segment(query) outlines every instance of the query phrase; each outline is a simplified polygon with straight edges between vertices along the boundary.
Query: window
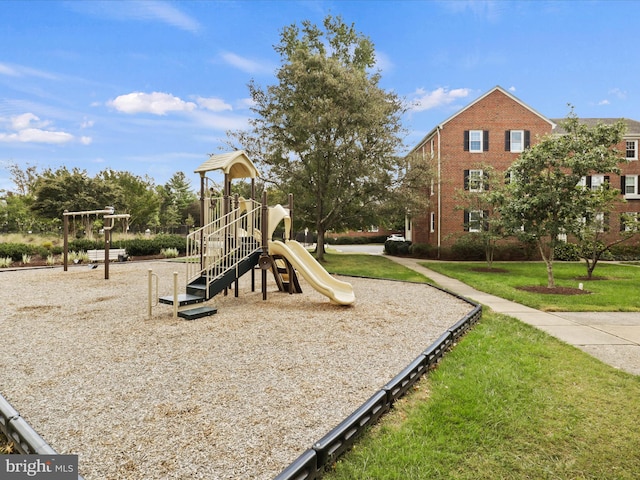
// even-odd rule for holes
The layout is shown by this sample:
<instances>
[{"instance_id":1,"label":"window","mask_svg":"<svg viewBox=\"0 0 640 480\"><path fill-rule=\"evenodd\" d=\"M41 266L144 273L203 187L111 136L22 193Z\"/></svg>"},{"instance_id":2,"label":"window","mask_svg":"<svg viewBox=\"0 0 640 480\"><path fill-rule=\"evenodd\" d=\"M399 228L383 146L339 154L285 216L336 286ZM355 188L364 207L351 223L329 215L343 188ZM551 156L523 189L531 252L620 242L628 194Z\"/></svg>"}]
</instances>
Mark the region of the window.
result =
<instances>
[{"instance_id":1,"label":"window","mask_svg":"<svg viewBox=\"0 0 640 480\"><path fill-rule=\"evenodd\" d=\"M629 232L633 231L637 231L638 227L638 222L640 219L640 212L627 212L620 215L620 231Z\"/></svg>"},{"instance_id":2,"label":"window","mask_svg":"<svg viewBox=\"0 0 640 480\"><path fill-rule=\"evenodd\" d=\"M431 212L430 217L430 231L431 233L435 232L435 212Z\"/></svg>"},{"instance_id":3,"label":"window","mask_svg":"<svg viewBox=\"0 0 640 480\"><path fill-rule=\"evenodd\" d=\"M638 175L627 175L621 177L621 190L623 195L627 198L640 198L640 193L638 187Z\"/></svg>"},{"instance_id":4,"label":"window","mask_svg":"<svg viewBox=\"0 0 640 480\"><path fill-rule=\"evenodd\" d=\"M488 217L488 211L478 210L464 210L464 230L470 232L479 232L483 230L488 230L488 225L486 220Z\"/></svg>"},{"instance_id":5,"label":"window","mask_svg":"<svg viewBox=\"0 0 640 480\"><path fill-rule=\"evenodd\" d=\"M606 175L593 175L591 176L582 177L577 186L587 187L585 188L592 190L597 190L601 188L606 183L610 183L610 176Z\"/></svg>"},{"instance_id":6,"label":"window","mask_svg":"<svg viewBox=\"0 0 640 480\"><path fill-rule=\"evenodd\" d=\"M464 189L473 192L479 192L483 190L488 190L488 181L487 174L480 169L475 169L471 170L464 170Z\"/></svg>"},{"instance_id":7,"label":"window","mask_svg":"<svg viewBox=\"0 0 640 480\"><path fill-rule=\"evenodd\" d=\"M627 140L626 143L626 159L629 160L637 160L638 158L638 140Z\"/></svg>"},{"instance_id":8,"label":"window","mask_svg":"<svg viewBox=\"0 0 640 480\"><path fill-rule=\"evenodd\" d=\"M526 148L530 146L530 132L527 130L506 130L505 133L505 151L517 153L523 152Z\"/></svg>"},{"instance_id":9,"label":"window","mask_svg":"<svg viewBox=\"0 0 640 480\"><path fill-rule=\"evenodd\" d=\"M591 177L591 184L590 186L591 190L598 190L605 182L605 176L603 175L594 175L592 176Z\"/></svg>"},{"instance_id":10,"label":"window","mask_svg":"<svg viewBox=\"0 0 640 480\"><path fill-rule=\"evenodd\" d=\"M482 131L470 131L469 136L469 151L474 152L482 152Z\"/></svg>"},{"instance_id":11,"label":"window","mask_svg":"<svg viewBox=\"0 0 640 480\"><path fill-rule=\"evenodd\" d=\"M481 130L465 130L464 133L463 147L464 151L468 151L474 153L486 152L489 148L489 132Z\"/></svg>"}]
</instances>

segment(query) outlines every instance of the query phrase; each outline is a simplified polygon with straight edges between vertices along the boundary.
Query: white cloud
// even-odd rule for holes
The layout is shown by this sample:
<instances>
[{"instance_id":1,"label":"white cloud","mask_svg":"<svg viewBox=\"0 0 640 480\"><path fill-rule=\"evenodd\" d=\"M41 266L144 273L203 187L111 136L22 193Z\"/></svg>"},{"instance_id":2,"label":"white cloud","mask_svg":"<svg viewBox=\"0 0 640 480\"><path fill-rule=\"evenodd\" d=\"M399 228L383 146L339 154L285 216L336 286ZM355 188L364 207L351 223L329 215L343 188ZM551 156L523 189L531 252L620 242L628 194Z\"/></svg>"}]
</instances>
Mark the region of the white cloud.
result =
<instances>
[{"instance_id":1,"label":"white cloud","mask_svg":"<svg viewBox=\"0 0 640 480\"><path fill-rule=\"evenodd\" d=\"M223 52L221 55L222 59L228 64L240 70L250 74L261 73L273 73L275 66L245 58L231 52Z\"/></svg>"},{"instance_id":2,"label":"white cloud","mask_svg":"<svg viewBox=\"0 0 640 480\"><path fill-rule=\"evenodd\" d=\"M56 75L45 71L35 69L28 67L20 65L13 65L4 63L0 63L0 75L3 75L15 77L24 77L26 76L52 80L57 80L60 78Z\"/></svg>"},{"instance_id":3,"label":"white cloud","mask_svg":"<svg viewBox=\"0 0 640 480\"><path fill-rule=\"evenodd\" d=\"M216 98L210 98L198 97L196 100L199 106L208 110L214 111L216 112L221 111L232 110L232 106L226 103L224 100Z\"/></svg>"},{"instance_id":4,"label":"white cloud","mask_svg":"<svg viewBox=\"0 0 640 480\"><path fill-rule=\"evenodd\" d=\"M133 0L124 2L103 1L81 2L76 1L65 3L68 7L78 12L100 18L123 21L129 20L150 21L157 21L189 32L196 33L201 29L201 24L194 18L185 13L169 2L154 0Z\"/></svg>"},{"instance_id":5,"label":"white cloud","mask_svg":"<svg viewBox=\"0 0 640 480\"><path fill-rule=\"evenodd\" d=\"M37 116L32 113L26 113L11 117L10 121L11 123L11 129L18 131L32 127L40 127L38 128L46 127L50 122L42 122Z\"/></svg>"},{"instance_id":6,"label":"white cloud","mask_svg":"<svg viewBox=\"0 0 640 480\"><path fill-rule=\"evenodd\" d=\"M144 15L149 19L161 21L178 28L195 33L200 30L201 27L198 21L179 10L174 6L166 2L146 0L135 2L139 7Z\"/></svg>"},{"instance_id":7,"label":"white cloud","mask_svg":"<svg viewBox=\"0 0 640 480\"><path fill-rule=\"evenodd\" d=\"M611 102L607 99L605 99L600 101L599 101L597 105L601 106L605 105L609 105L610 103Z\"/></svg>"},{"instance_id":8,"label":"white cloud","mask_svg":"<svg viewBox=\"0 0 640 480\"><path fill-rule=\"evenodd\" d=\"M255 106L256 102L250 97L246 97L248 98L240 99L237 103L237 105L239 109L249 109Z\"/></svg>"},{"instance_id":9,"label":"white cloud","mask_svg":"<svg viewBox=\"0 0 640 480\"><path fill-rule=\"evenodd\" d=\"M627 98L627 92L619 89L620 88L614 88L610 90L609 90L608 94L616 96L618 99L622 99L623 100Z\"/></svg>"},{"instance_id":10,"label":"white cloud","mask_svg":"<svg viewBox=\"0 0 640 480\"><path fill-rule=\"evenodd\" d=\"M197 108L195 103L191 102L186 102L170 94L159 92L146 93L140 92L134 92L129 94L118 96L107 104L121 112L130 114L141 113L151 113L157 115L165 115L169 112L186 112L191 111Z\"/></svg>"},{"instance_id":11,"label":"white cloud","mask_svg":"<svg viewBox=\"0 0 640 480\"><path fill-rule=\"evenodd\" d=\"M19 74L16 70L16 69L6 64L2 63L0 63L0 73L1 75L14 76L19 76Z\"/></svg>"},{"instance_id":12,"label":"white cloud","mask_svg":"<svg viewBox=\"0 0 640 480\"><path fill-rule=\"evenodd\" d=\"M0 132L0 142L11 143L33 143L56 144L63 144L75 141L74 135L63 131L59 131L45 128L49 126L51 122L42 120L33 113L25 113L7 118L0 118L0 124L6 125L10 131L8 132ZM90 137L81 137L80 142L87 145L92 141Z\"/></svg>"},{"instance_id":13,"label":"white cloud","mask_svg":"<svg viewBox=\"0 0 640 480\"><path fill-rule=\"evenodd\" d=\"M201 127L217 131L221 131L242 129L246 129L248 126L248 122L247 118L248 117L230 114L223 115L202 111L197 111L193 113L193 118L197 123Z\"/></svg>"},{"instance_id":14,"label":"white cloud","mask_svg":"<svg viewBox=\"0 0 640 480\"><path fill-rule=\"evenodd\" d=\"M511 92L516 92L516 87L514 86L512 86L507 89Z\"/></svg>"},{"instance_id":15,"label":"white cloud","mask_svg":"<svg viewBox=\"0 0 640 480\"><path fill-rule=\"evenodd\" d=\"M416 111L422 111L440 107L450 104L460 99L465 98L471 93L471 89L465 88L449 89L441 87L431 91L426 91L423 89L418 89L415 93L415 98L413 101L411 110Z\"/></svg>"},{"instance_id":16,"label":"white cloud","mask_svg":"<svg viewBox=\"0 0 640 480\"><path fill-rule=\"evenodd\" d=\"M50 131L34 128L27 128L14 133L0 133L0 142L38 143L59 144L68 143L74 139L73 135L65 132L54 131Z\"/></svg>"}]
</instances>

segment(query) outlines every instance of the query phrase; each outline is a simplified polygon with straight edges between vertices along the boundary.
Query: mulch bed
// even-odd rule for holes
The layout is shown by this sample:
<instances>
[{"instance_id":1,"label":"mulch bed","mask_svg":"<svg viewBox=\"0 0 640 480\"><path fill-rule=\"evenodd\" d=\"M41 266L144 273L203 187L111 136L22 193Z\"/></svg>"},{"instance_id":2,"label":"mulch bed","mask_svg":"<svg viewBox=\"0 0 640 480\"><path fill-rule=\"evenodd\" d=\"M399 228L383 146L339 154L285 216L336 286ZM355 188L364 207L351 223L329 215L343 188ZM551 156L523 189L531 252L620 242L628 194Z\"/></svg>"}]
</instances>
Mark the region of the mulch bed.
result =
<instances>
[{"instance_id":1,"label":"mulch bed","mask_svg":"<svg viewBox=\"0 0 640 480\"><path fill-rule=\"evenodd\" d=\"M517 289L533 293L546 294L569 295L579 295L590 294L591 292L587 290L582 290L578 288L568 287L559 287L549 288L545 286L524 286L520 287L517 287Z\"/></svg>"}]
</instances>

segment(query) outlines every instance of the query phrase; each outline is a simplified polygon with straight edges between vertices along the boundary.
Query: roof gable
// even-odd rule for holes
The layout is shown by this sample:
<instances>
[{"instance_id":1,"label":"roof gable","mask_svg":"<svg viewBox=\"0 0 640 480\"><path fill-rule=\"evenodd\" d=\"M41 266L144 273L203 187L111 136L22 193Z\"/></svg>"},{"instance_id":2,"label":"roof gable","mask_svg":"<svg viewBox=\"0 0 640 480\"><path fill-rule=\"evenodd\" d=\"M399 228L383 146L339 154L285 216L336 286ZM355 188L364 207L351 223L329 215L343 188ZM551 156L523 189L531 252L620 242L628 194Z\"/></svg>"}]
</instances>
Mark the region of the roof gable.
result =
<instances>
[{"instance_id":1,"label":"roof gable","mask_svg":"<svg viewBox=\"0 0 640 480\"><path fill-rule=\"evenodd\" d=\"M442 129L444 125L480 102L493 93L497 91L503 94L510 99L523 107L550 125L552 129L556 126L554 122L541 114L526 104L506 90L499 86L496 86L451 116L438 125Z\"/></svg>"},{"instance_id":2,"label":"roof gable","mask_svg":"<svg viewBox=\"0 0 640 480\"><path fill-rule=\"evenodd\" d=\"M420 148L432 137L434 136L437 131L443 129L445 124L451 121L470 108L477 104L496 91L505 95L506 97L520 105L530 112L549 124L552 130L556 127L556 123L541 114L501 87L500 86L496 86L461 109L432 129L409 153L409 155Z\"/></svg>"}]
</instances>

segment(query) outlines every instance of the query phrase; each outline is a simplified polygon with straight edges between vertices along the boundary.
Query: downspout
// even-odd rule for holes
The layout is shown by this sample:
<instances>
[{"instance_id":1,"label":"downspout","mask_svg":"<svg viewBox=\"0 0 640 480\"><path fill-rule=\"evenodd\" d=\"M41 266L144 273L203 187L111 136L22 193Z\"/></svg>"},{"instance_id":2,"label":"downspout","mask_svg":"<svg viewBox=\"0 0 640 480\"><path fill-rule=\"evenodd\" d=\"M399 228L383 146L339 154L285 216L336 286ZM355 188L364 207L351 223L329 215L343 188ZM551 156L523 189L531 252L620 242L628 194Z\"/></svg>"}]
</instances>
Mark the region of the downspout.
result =
<instances>
[{"instance_id":1,"label":"downspout","mask_svg":"<svg viewBox=\"0 0 640 480\"><path fill-rule=\"evenodd\" d=\"M438 190L438 200L437 223L437 258L440 259L441 245L441 220L442 208L441 185L441 147L440 140L441 142L440 131L443 126L439 125L436 130L438 139L437 146L437 176L438 182L437 186Z\"/></svg>"}]
</instances>

